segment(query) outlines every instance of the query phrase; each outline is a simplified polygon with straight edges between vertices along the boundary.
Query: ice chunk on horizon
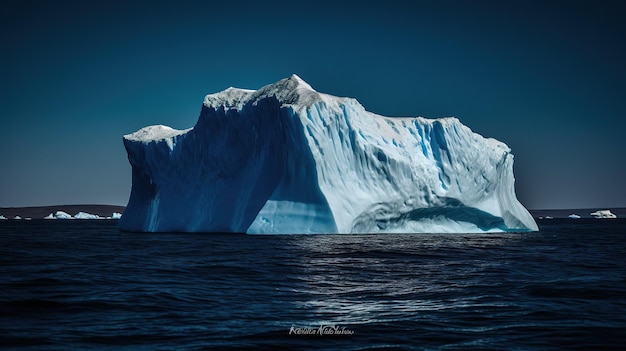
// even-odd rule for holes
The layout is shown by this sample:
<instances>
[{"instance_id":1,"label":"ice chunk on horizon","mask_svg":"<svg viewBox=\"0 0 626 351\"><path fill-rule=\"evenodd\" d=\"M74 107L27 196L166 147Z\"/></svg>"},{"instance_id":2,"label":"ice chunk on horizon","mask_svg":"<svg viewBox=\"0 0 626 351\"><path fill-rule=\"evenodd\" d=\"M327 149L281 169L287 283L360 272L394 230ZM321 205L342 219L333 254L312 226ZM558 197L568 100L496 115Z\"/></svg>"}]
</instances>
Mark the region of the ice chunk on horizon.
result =
<instances>
[{"instance_id":1,"label":"ice chunk on horizon","mask_svg":"<svg viewBox=\"0 0 626 351\"><path fill-rule=\"evenodd\" d=\"M54 216L57 219L72 219L73 217L69 214L63 211L57 211Z\"/></svg>"},{"instance_id":2,"label":"ice chunk on horizon","mask_svg":"<svg viewBox=\"0 0 626 351\"><path fill-rule=\"evenodd\" d=\"M82 212L79 212L72 218L77 219L102 219L103 217L96 215L84 212L80 211Z\"/></svg>"},{"instance_id":3,"label":"ice chunk on horizon","mask_svg":"<svg viewBox=\"0 0 626 351\"><path fill-rule=\"evenodd\" d=\"M600 210L589 214L595 218L603 218L605 219L616 218L618 217L609 210Z\"/></svg>"}]
</instances>

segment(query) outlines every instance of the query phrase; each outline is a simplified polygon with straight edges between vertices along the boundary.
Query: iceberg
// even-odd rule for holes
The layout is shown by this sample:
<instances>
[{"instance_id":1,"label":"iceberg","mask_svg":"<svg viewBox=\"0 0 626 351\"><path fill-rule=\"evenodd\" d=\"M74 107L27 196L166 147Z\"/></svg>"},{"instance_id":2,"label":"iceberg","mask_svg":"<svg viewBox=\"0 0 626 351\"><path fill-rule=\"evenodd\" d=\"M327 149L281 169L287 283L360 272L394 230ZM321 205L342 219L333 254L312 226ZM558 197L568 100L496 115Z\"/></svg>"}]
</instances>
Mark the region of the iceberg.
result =
<instances>
[{"instance_id":1,"label":"iceberg","mask_svg":"<svg viewBox=\"0 0 626 351\"><path fill-rule=\"evenodd\" d=\"M510 148L503 143L473 132L456 118L387 117L368 112L356 99L339 97L318 92L296 75L255 90L232 88L205 96L198 120L193 128L178 130L162 125L149 126L122 138L132 169L132 186L128 204L119 224L120 230L147 232L237 232L254 234L273 233L353 233L537 231L538 227L532 217L516 197L514 189L513 158Z\"/></svg>"},{"instance_id":2,"label":"iceberg","mask_svg":"<svg viewBox=\"0 0 626 351\"><path fill-rule=\"evenodd\" d=\"M50 214L43 218L46 219L117 219L121 218L121 214L116 212L113 213L111 217L103 217L95 214L91 214L86 212L80 211L76 215L72 216L64 211L58 211L54 214L50 213Z\"/></svg>"},{"instance_id":3,"label":"iceberg","mask_svg":"<svg viewBox=\"0 0 626 351\"><path fill-rule=\"evenodd\" d=\"M84 212L80 211L82 212L79 212L72 218L77 219L102 219L102 217L101 216L88 213Z\"/></svg>"},{"instance_id":4,"label":"iceberg","mask_svg":"<svg viewBox=\"0 0 626 351\"><path fill-rule=\"evenodd\" d=\"M599 210L589 214L594 218L605 218L603 219L612 218L616 218L618 217L609 210Z\"/></svg>"},{"instance_id":5,"label":"iceberg","mask_svg":"<svg viewBox=\"0 0 626 351\"><path fill-rule=\"evenodd\" d=\"M7 217L6 217L2 215L0 215L0 220L7 220Z\"/></svg>"},{"instance_id":6,"label":"iceberg","mask_svg":"<svg viewBox=\"0 0 626 351\"><path fill-rule=\"evenodd\" d=\"M73 217L69 214L63 211L58 210L54 215L54 218L57 219L73 219Z\"/></svg>"}]
</instances>

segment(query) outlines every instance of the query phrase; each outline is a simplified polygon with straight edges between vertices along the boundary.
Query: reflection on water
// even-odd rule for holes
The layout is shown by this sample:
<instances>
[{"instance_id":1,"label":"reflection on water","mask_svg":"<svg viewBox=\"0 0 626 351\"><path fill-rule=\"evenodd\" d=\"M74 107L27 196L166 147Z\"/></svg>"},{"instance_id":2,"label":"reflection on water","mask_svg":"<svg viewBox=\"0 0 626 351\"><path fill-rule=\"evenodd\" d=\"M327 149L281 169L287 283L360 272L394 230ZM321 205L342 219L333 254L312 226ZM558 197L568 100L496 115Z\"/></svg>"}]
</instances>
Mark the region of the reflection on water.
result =
<instances>
[{"instance_id":1,"label":"reflection on water","mask_svg":"<svg viewBox=\"0 0 626 351\"><path fill-rule=\"evenodd\" d=\"M484 254L494 255L493 249L502 246L519 246L525 234L499 233L495 234L433 234L347 235L315 235L298 238L290 243L298 253L296 268L293 273L301 284L296 290L298 294L308 298L295 302L305 308L313 310L317 316L323 316L319 323L365 324L375 322L392 322L413 315L415 319L423 318L426 314L461 308L500 307L504 304L497 299L485 303L489 298L489 288L497 288L503 282L477 283L487 274L493 274L504 271L509 262L492 257L485 259ZM463 290L469 289L480 289L484 292L478 296ZM453 301L448 298L451 294L461 296Z\"/></svg>"}]
</instances>

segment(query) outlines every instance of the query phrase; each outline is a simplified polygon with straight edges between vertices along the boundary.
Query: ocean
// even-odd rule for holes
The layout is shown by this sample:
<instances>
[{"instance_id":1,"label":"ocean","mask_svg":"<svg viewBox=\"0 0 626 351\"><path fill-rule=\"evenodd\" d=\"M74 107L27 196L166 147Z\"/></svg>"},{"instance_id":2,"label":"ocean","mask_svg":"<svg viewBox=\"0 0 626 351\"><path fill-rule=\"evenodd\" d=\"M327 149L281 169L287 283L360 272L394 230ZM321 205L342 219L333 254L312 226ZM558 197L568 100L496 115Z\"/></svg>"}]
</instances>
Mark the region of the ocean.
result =
<instances>
[{"instance_id":1,"label":"ocean","mask_svg":"<svg viewBox=\"0 0 626 351\"><path fill-rule=\"evenodd\" d=\"M155 234L119 232L116 220L0 221L0 348L10 350L246 350L258 349L361 350L568 350L623 349L626 341L626 220L558 219L541 221L539 233L342 235L260 235L164 233Z\"/></svg>"}]
</instances>

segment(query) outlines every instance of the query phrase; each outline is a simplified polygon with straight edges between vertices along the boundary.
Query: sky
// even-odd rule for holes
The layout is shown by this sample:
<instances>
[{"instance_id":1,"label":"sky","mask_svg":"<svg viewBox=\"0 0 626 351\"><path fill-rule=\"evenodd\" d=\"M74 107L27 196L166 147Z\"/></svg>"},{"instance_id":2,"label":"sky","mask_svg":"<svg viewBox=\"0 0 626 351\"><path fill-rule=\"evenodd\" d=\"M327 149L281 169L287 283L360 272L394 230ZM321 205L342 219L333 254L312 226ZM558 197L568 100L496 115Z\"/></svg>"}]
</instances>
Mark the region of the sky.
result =
<instances>
[{"instance_id":1,"label":"sky","mask_svg":"<svg viewBox=\"0 0 626 351\"><path fill-rule=\"evenodd\" d=\"M256 89L296 73L318 91L357 99L367 110L387 116L457 117L475 132L507 143L515 156L516 192L520 201L529 209L612 207L626 207L626 134L626 5L619 1L323 1L70 1L4 1L0 15L1 56L0 67L0 207L81 204L126 205L131 189L131 171L121 137L148 125L163 124L179 129L193 127L199 115L203 97L231 86Z\"/></svg>"}]
</instances>

